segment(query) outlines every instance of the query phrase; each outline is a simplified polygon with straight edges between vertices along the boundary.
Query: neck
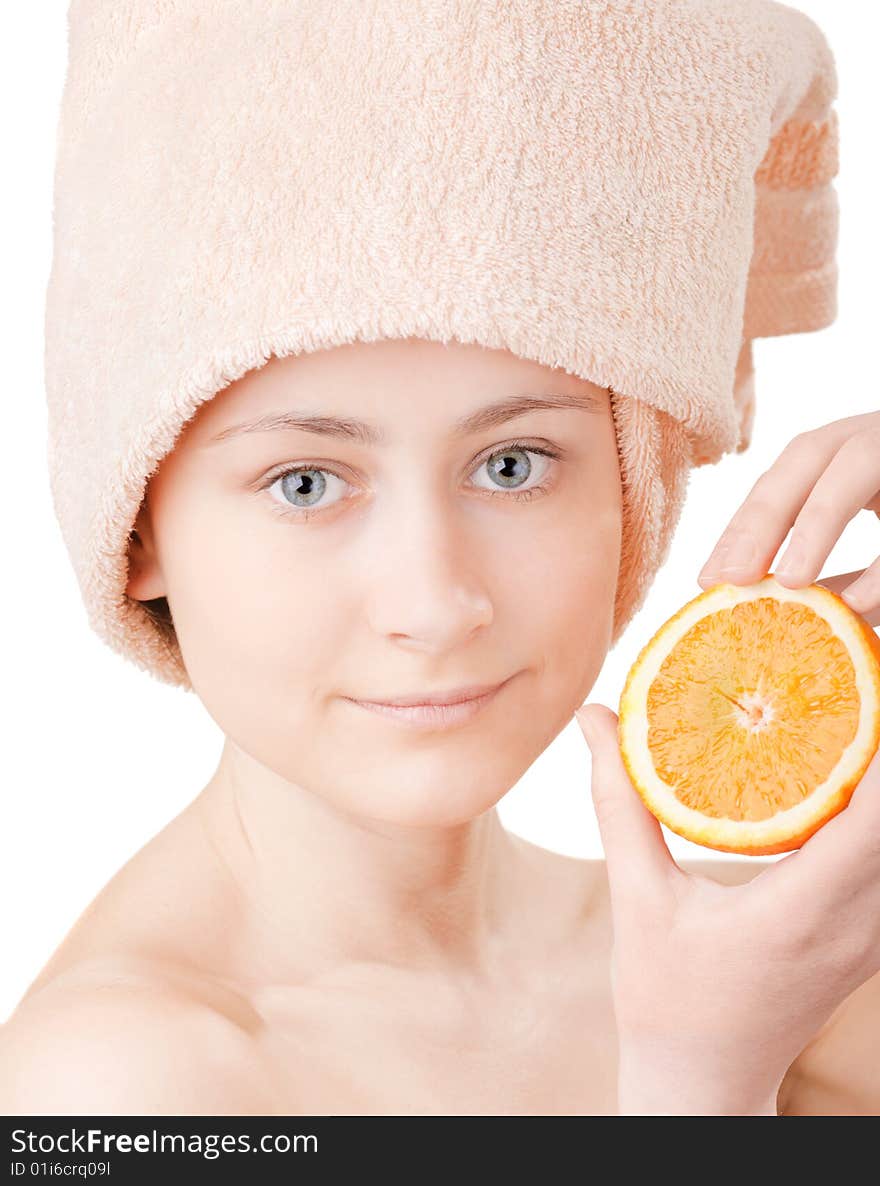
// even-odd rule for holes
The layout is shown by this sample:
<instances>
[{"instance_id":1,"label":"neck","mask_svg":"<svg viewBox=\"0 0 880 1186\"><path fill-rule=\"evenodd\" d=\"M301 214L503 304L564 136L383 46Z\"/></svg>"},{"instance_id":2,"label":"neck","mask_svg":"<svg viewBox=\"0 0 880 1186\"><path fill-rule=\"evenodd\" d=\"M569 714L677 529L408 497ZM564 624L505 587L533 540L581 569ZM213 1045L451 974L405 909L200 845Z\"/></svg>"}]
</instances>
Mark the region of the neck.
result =
<instances>
[{"instance_id":1,"label":"neck","mask_svg":"<svg viewBox=\"0 0 880 1186\"><path fill-rule=\"evenodd\" d=\"M494 807L473 819L452 827L414 827L352 815L303 787L284 780L227 741L217 770L195 804L218 858L243 899L247 922L248 966L258 975L286 980L306 968L313 972L356 962L403 967L413 971L444 971L476 981L487 980L503 961L508 942L522 929L519 902L523 880L518 871L524 843L504 829Z\"/></svg>"}]
</instances>

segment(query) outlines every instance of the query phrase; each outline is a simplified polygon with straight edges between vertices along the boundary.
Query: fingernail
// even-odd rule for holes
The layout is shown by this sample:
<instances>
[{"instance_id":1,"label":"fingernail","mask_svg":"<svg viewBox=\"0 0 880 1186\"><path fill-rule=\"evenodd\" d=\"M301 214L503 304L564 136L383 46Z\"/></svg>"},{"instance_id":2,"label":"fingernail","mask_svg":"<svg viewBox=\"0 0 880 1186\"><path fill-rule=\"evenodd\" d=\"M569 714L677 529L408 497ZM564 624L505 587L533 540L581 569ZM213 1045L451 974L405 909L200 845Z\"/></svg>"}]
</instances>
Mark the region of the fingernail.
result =
<instances>
[{"instance_id":1,"label":"fingernail","mask_svg":"<svg viewBox=\"0 0 880 1186\"><path fill-rule=\"evenodd\" d=\"M778 564L775 571L786 577L790 577L795 575L802 569L805 557L801 546L796 543L792 543L786 550Z\"/></svg>"},{"instance_id":2,"label":"fingernail","mask_svg":"<svg viewBox=\"0 0 880 1186\"><path fill-rule=\"evenodd\" d=\"M714 578L730 544L724 543L718 546L713 552L709 560L706 562L698 575L698 581Z\"/></svg>"},{"instance_id":3,"label":"fingernail","mask_svg":"<svg viewBox=\"0 0 880 1186\"><path fill-rule=\"evenodd\" d=\"M750 537L744 536L739 536L731 544L722 560L719 570L721 572L735 571L747 567L754 561L757 551L756 541Z\"/></svg>"},{"instance_id":4,"label":"fingernail","mask_svg":"<svg viewBox=\"0 0 880 1186\"><path fill-rule=\"evenodd\" d=\"M868 608L868 604L866 599L867 591L866 586L860 586L858 582L855 583L843 591L840 595L844 601L854 609L860 611Z\"/></svg>"},{"instance_id":5,"label":"fingernail","mask_svg":"<svg viewBox=\"0 0 880 1186\"><path fill-rule=\"evenodd\" d=\"M582 708L575 711L576 718L589 745L591 745L593 736L592 725L587 714L582 712Z\"/></svg>"}]
</instances>

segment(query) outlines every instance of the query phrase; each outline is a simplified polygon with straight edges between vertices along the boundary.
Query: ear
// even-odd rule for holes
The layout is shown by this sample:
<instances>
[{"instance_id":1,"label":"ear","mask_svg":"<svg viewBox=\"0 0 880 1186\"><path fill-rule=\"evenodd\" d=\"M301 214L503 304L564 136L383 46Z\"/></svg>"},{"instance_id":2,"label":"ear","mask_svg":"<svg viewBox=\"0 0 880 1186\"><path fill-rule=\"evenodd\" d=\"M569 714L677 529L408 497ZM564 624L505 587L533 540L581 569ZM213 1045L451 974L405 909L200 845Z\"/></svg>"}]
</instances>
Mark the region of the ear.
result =
<instances>
[{"instance_id":1,"label":"ear","mask_svg":"<svg viewBox=\"0 0 880 1186\"><path fill-rule=\"evenodd\" d=\"M148 504L144 498L129 537L127 595L137 601L149 601L166 595L165 585L156 551L152 526Z\"/></svg>"}]
</instances>

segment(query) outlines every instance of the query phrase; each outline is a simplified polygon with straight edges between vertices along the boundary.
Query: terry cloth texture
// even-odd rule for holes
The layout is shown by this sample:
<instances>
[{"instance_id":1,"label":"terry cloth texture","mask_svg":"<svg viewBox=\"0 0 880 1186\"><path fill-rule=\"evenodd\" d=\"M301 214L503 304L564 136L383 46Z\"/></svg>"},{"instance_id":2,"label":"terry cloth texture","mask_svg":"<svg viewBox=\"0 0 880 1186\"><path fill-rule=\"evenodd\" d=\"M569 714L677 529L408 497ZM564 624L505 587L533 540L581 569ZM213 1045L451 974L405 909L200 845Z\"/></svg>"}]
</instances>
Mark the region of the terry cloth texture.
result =
<instances>
[{"instance_id":1,"label":"terry cloth texture","mask_svg":"<svg viewBox=\"0 0 880 1186\"><path fill-rule=\"evenodd\" d=\"M49 416L48 459L54 505L93 629L109 646L164 682L191 689L174 632L126 594L129 536L149 478L200 404L267 359L362 340L407 337L479 343L568 371L612 390L624 499L623 546L612 646L641 604L669 549L691 469L748 446L754 410L753 338L824 328L836 315L837 162L836 73L827 39L809 16L772 0L223 0L74 0L68 11L68 62L58 126L51 271L46 300L45 369Z\"/></svg>"}]
</instances>

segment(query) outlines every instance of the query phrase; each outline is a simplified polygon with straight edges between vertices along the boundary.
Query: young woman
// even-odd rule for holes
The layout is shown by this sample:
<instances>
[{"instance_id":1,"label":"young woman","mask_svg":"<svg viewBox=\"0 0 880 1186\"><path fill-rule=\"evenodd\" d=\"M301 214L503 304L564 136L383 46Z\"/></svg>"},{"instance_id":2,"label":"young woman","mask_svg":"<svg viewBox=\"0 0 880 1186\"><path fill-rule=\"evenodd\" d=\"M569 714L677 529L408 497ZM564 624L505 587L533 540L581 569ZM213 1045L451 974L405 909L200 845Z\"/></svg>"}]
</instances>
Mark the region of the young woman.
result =
<instances>
[{"instance_id":1,"label":"young woman","mask_svg":"<svg viewBox=\"0 0 880 1186\"><path fill-rule=\"evenodd\" d=\"M128 595L145 602L166 599L194 690L226 737L216 772L194 800L115 876L79 920L0 1033L0 1109L7 1113L432 1114L795 1114L880 1112L876 1068L880 1023L880 758L873 762L847 810L782 861L672 861L658 825L626 782L609 709L592 709L593 790L607 862L563 857L506 832L495 807L588 697L608 650L621 539L620 474L608 390L503 351L409 339L363 343L271 360L204 403L151 479L131 546ZM744 568L718 573L716 553L701 581L759 579L791 527L805 554L783 583L810 583L849 517L862 507L880 510L880 412L845 419L797 437L744 504L727 536L754 534L755 552ZM861 611L877 612L880 561L866 573Z\"/></svg>"}]
</instances>

